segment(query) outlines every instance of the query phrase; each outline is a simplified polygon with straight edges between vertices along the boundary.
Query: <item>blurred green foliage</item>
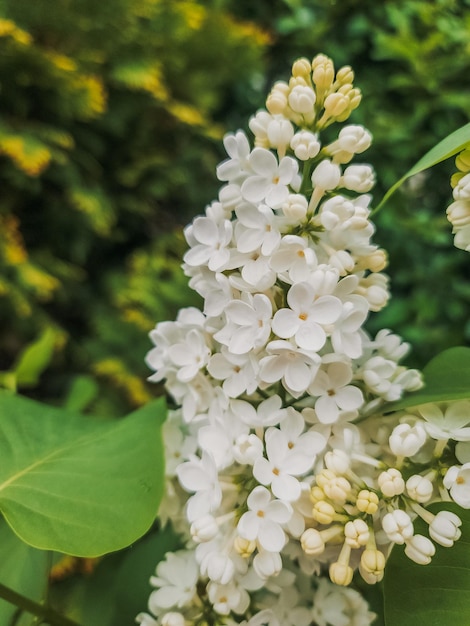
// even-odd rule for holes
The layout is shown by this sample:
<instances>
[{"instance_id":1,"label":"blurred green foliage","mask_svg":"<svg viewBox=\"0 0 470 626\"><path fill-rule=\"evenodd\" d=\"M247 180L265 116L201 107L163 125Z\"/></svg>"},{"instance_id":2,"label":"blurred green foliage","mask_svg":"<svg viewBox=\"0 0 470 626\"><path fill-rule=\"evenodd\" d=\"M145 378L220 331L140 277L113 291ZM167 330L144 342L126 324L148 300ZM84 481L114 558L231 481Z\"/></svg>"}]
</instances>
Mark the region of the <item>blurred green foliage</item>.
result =
<instances>
[{"instance_id":1,"label":"blurred green foliage","mask_svg":"<svg viewBox=\"0 0 470 626\"><path fill-rule=\"evenodd\" d=\"M179 268L185 244L179 231L170 237L176 226L186 223L216 193L215 166L219 159L219 143L224 131L215 117L234 86L250 82L246 67L257 70L269 36L252 23L234 19L221 5L201 1L127 0L99 3L89 0L57 1L52 8L48 0L0 0L0 182L2 193L0 212L0 354L0 369L8 371L20 351L47 327L55 328L56 357L44 376L38 394L53 399L63 395L75 374L91 372L100 379L99 411L120 414L149 400L154 390L144 384L147 372L143 359L148 347L147 334L157 319L170 318L193 297Z\"/></svg>"}]
</instances>

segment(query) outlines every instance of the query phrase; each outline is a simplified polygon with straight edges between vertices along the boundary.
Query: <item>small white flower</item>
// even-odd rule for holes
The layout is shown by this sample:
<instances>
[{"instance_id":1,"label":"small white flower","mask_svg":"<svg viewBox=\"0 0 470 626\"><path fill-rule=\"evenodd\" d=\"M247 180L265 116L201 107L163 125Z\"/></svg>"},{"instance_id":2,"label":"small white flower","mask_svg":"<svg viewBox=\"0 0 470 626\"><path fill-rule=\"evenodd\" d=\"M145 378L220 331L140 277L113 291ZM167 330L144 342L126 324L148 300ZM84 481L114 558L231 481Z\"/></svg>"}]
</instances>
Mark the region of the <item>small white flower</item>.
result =
<instances>
[{"instance_id":1,"label":"small white flower","mask_svg":"<svg viewBox=\"0 0 470 626\"><path fill-rule=\"evenodd\" d=\"M227 153L230 158L222 162L217 168L217 176L220 181L233 181L245 176L247 171L249 171L249 163L248 159L250 152L250 147L248 139L243 131L239 131L235 134L229 133L225 135L223 142Z\"/></svg>"},{"instance_id":2,"label":"small white flower","mask_svg":"<svg viewBox=\"0 0 470 626\"><path fill-rule=\"evenodd\" d=\"M470 400L461 400L449 403L445 409L438 405L430 403L419 407L418 411L425 421L423 425L428 435L434 439L446 439L451 438L456 441L470 441Z\"/></svg>"},{"instance_id":3,"label":"small white flower","mask_svg":"<svg viewBox=\"0 0 470 626\"><path fill-rule=\"evenodd\" d=\"M248 608L250 600L248 593L242 588L234 582L222 585L210 581L207 587L208 597L213 606L214 610L221 615L229 615L231 611L242 615Z\"/></svg>"},{"instance_id":4,"label":"small white flower","mask_svg":"<svg viewBox=\"0 0 470 626\"><path fill-rule=\"evenodd\" d=\"M262 382L269 384L282 380L284 386L296 397L305 392L315 375L319 367L321 360L317 353L300 349L287 341L280 340L270 342L266 348L268 355L260 360L260 370L259 375Z\"/></svg>"},{"instance_id":5,"label":"small white flower","mask_svg":"<svg viewBox=\"0 0 470 626\"><path fill-rule=\"evenodd\" d=\"M289 194L286 200L281 207L284 215L287 219L296 222L298 222L305 218L308 208L308 203L304 195L298 194Z\"/></svg>"},{"instance_id":6,"label":"small white flower","mask_svg":"<svg viewBox=\"0 0 470 626\"><path fill-rule=\"evenodd\" d=\"M462 177L454 188L453 192L453 196L455 200L470 200L470 173Z\"/></svg>"},{"instance_id":7,"label":"small white flower","mask_svg":"<svg viewBox=\"0 0 470 626\"><path fill-rule=\"evenodd\" d=\"M349 125L341 129L338 136L338 147L342 150L353 153L358 154L362 153L370 147L372 140L372 136L363 126L357 125Z\"/></svg>"},{"instance_id":8,"label":"small white flower","mask_svg":"<svg viewBox=\"0 0 470 626\"><path fill-rule=\"evenodd\" d=\"M286 536L284 531L282 525L287 523L292 514L292 508L286 503L279 500L273 500L269 491L264 486L257 486L250 494L247 499L247 505L249 510L243 514L238 523L237 529L240 536L250 541L258 541L260 545L264 550L275 553L280 551L284 547L286 540Z\"/></svg>"},{"instance_id":9,"label":"small white flower","mask_svg":"<svg viewBox=\"0 0 470 626\"><path fill-rule=\"evenodd\" d=\"M281 275L282 279L291 284L305 281L309 278L311 273L317 267L317 258L313 249L308 246L308 242L301 237L291 235L287 235L282 238L280 246L270 259L270 267L276 272Z\"/></svg>"},{"instance_id":10,"label":"small white flower","mask_svg":"<svg viewBox=\"0 0 470 626\"><path fill-rule=\"evenodd\" d=\"M149 607L154 614L159 614L162 609L168 609L174 607L180 608L190 603L196 592L196 586L199 574L199 570L192 551L181 550L173 553L167 553L164 560L159 563L156 569L156 576L152 576L150 580L151 584L158 588L151 593L149 600Z\"/></svg>"},{"instance_id":11,"label":"small white flower","mask_svg":"<svg viewBox=\"0 0 470 626\"><path fill-rule=\"evenodd\" d=\"M253 559L253 568L261 580L266 580L272 577L278 576L282 570L282 560L279 553L265 550L260 550Z\"/></svg>"},{"instance_id":12,"label":"small white flower","mask_svg":"<svg viewBox=\"0 0 470 626\"><path fill-rule=\"evenodd\" d=\"M287 296L287 302L290 308L279 309L274 316L272 323L273 332L283 339L294 337L297 344L302 349L316 352L322 348L325 343L327 335L322 325L328 325L333 324L340 317L342 310L341 300L333 296L321 296L317 298L312 286L307 283L296 283L290 289Z\"/></svg>"},{"instance_id":13,"label":"small white flower","mask_svg":"<svg viewBox=\"0 0 470 626\"><path fill-rule=\"evenodd\" d=\"M350 365L340 361L336 361L328 364L318 371L314 380L311 384L308 389L309 394L316 397L315 406L315 410L319 421L326 424L330 424L337 421L341 411L355 411L361 406L364 400L361 390L357 387L349 384L352 379L353 373Z\"/></svg>"},{"instance_id":14,"label":"small white flower","mask_svg":"<svg viewBox=\"0 0 470 626\"><path fill-rule=\"evenodd\" d=\"M271 208L263 204L255 205L243 202L236 210L238 221L235 227L235 236L237 249L243 253L255 252L259 249L263 255L268 256L272 254L279 245L281 238L276 222L279 218L276 217Z\"/></svg>"},{"instance_id":15,"label":"small white flower","mask_svg":"<svg viewBox=\"0 0 470 626\"><path fill-rule=\"evenodd\" d=\"M250 165L254 172L254 175L250 175L243 183L241 189L243 197L248 201L254 203L265 201L267 205L274 209L279 208L289 195L289 185L296 184L298 167L298 163L290 157L283 157L279 163L273 153L263 148L255 148L249 157Z\"/></svg>"},{"instance_id":16,"label":"small white flower","mask_svg":"<svg viewBox=\"0 0 470 626\"><path fill-rule=\"evenodd\" d=\"M313 114L313 110L316 99L315 91L310 87L306 85L295 85L290 92L288 98L288 104L294 112L308 116Z\"/></svg>"},{"instance_id":17,"label":"small white flower","mask_svg":"<svg viewBox=\"0 0 470 626\"><path fill-rule=\"evenodd\" d=\"M325 159L318 164L312 174L311 178L314 186L325 191L334 189L339 183L341 175L341 171L340 167L329 160Z\"/></svg>"},{"instance_id":18,"label":"small white flower","mask_svg":"<svg viewBox=\"0 0 470 626\"><path fill-rule=\"evenodd\" d=\"M202 459L195 457L194 459L181 464L177 469L178 478L182 486L187 492L196 492L188 501L187 515L190 523L201 517L216 510L221 503L222 495L221 489L218 478L218 469L212 456L206 452L202 452Z\"/></svg>"},{"instance_id":19,"label":"small white flower","mask_svg":"<svg viewBox=\"0 0 470 626\"><path fill-rule=\"evenodd\" d=\"M272 304L268 297L263 294L256 294L252 296L248 293L245 300L232 300L225 306L225 314L229 323L220 331L214 334L214 338L228 347L229 351L233 354L243 354L265 345L271 330Z\"/></svg>"},{"instance_id":20,"label":"small white flower","mask_svg":"<svg viewBox=\"0 0 470 626\"><path fill-rule=\"evenodd\" d=\"M453 466L449 468L443 479L444 486L448 489L453 500L463 508L468 509L470 508L470 463L466 463L461 466Z\"/></svg>"},{"instance_id":21,"label":"small white flower","mask_svg":"<svg viewBox=\"0 0 470 626\"><path fill-rule=\"evenodd\" d=\"M176 343L168 349L168 355L173 364L178 368L176 375L181 382L189 382L198 374L199 370L207 365L211 352L206 343L204 335L199 331L195 329L191 329L186 335L183 341Z\"/></svg>"},{"instance_id":22,"label":"small white flower","mask_svg":"<svg viewBox=\"0 0 470 626\"><path fill-rule=\"evenodd\" d=\"M230 221L226 220L218 224L208 217L197 217L192 224L185 229L185 235L188 242L191 247L184 256L183 260L190 266L195 267L207 265L211 271L222 271L226 266L230 257L228 246L232 237L232 225Z\"/></svg>"}]
</instances>

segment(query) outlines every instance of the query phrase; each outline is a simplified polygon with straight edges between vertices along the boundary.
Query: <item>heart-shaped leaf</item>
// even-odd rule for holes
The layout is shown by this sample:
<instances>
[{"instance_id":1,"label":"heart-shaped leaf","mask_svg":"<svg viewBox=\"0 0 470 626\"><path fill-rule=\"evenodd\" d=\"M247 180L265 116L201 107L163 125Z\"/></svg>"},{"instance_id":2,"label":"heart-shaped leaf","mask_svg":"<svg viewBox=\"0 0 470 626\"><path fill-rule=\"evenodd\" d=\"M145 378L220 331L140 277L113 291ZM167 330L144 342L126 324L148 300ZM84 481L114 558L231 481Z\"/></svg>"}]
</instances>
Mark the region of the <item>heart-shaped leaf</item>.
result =
<instances>
[{"instance_id":1,"label":"heart-shaped leaf","mask_svg":"<svg viewBox=\"0 0 470 626\"><path fill-rule=\"evenodd\" d=\"M163 489L163 449L160 430L165 414L164 399L157 400L123 419L107 421L85 417L3 392L0 399L0 510L15 533L32 546L80 556L95 556L120 549L128 545L146 532L154 520Z\"/></svg>"}]
</instances>

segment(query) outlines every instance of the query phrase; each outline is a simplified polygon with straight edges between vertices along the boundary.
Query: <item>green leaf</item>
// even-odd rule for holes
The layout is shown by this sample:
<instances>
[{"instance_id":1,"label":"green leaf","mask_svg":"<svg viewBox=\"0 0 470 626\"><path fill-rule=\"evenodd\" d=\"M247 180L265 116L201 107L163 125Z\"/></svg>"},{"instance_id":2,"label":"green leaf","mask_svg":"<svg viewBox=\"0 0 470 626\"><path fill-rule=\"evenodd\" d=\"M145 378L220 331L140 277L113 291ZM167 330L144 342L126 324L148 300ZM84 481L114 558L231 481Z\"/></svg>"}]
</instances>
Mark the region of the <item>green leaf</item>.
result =
<instances>
[{"instance_id":1,"label":"green leaf","mask_svg":"<svg viewBox=\"0 0 470 626\"><path fill-rule=\"evenodd\" d=\"M123 419L106 422L71 413L3 392L0 399L0 510L15 533L32 546L80 556L96 556L123 548L145 533L154 520L163 489L163 448L160 429L165 415L165 404L163 398L151 403Z\"/></svg>"},{"instance_id":2,"label":"green leaf","mask_svg":"<svg viewBox=\"0 0 470 626\"><path fill-rule=\"evenodd\" d=\"M423 371L425 386L420 390L396 402L392 403L385 408L385 412L393 411L416 406L431 402L442 402L470 398L470 347L453 347L440 353L425 366Z\"/></svg>"},{"instance_id":3,"label":"green leaf","mask_svg":"<svg viewBox=\"0 0 470 626\"><path fill-rule=\"evenodd\" d=\"M439 510L451 510L462 519L462 537L451 549L437 546L436 553L429 565L417 565L404 555L403 547L395 546L387 563L384 580L385 610L385 626L468 626L470 619L470 511L462 509L455 504L446 502L432 505L428 508L435 513ZM416 530L423 534L424 524L415 523Z\"/></svg>"},{"instance_id":4,"label":"green leaf","mask_svg":"<svg viewBox=\"0 0 470 626\"><path fill-rule=\"evenodd\" d=\"M407 179L416 174L430 168L439 163L453 156L465 148L470 142L470 122L455 131L446 137L425 154L411 169L388 190L375 210L374 213L380 210L392 195Z\"/></svg>"},{"instance_id":5,"label":"green leaf","mask_svg":"<svg viewBox=\"0 0 470 626\"><path fill-rule=\"evenodd\" d=\"M37 550L21 541L11 530L4 520L0 520L0 540L2 565L0 569L0 583L27 597L39 602L44 599L47 584L48 552ZM0 600L0 624L5 625L10 624L13 617L17 610L17 607L3 600ZM31 615L28 619L31 623Z\"/></svg>"},{"instance_id":6,"label":"green leaf","mask_svg":"<svg viewBox=\"0 0 470 626\"><path fill-rule=\"evenodd\" d=\"M33 386L37 385L41 374L49 364L53 355L56 337L56 334L51 327L46 328L38 339L25 348L13 369L16 379L17 386Z\"/></svg>"},{"instance_id":7,"label":"green leaf","mask_svg":"<svg viewBox=\"0 0 470 626\"><path fill-rule=\"evenodd\" d=\"M64 408L69 411L83 412L89 405L96 397L99 390L98 385L94 379L90 376L83 375L75 377L69 390L64 404Z\"/></svg>"}]
</instances>

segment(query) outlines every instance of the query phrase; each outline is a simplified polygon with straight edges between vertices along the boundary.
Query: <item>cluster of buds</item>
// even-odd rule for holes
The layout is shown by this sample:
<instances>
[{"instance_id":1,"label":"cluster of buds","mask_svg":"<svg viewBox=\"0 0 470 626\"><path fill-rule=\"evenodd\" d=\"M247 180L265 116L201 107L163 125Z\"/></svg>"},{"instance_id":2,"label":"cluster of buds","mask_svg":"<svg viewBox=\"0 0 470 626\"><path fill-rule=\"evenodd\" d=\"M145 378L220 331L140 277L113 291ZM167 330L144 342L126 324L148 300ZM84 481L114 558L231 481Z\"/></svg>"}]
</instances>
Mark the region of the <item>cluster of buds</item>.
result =
<instances>
[{"instance_id":1,"label":"cluster of buds","mask_svg":"<svg viewBox=\"0 0 470 626\"><path fill-rule=\"evenodd\" d=\"M453 174L451 178L451 185L453 189L454 202L447 209L447 217L453 228L454 238L454 245L458 248L470 252L470 148L466 148L458 154L455 160L455 164L458 171Z\"/></svg>"},{"instance_id":2,"label":"cluster of buds","mask_svg":"<svg viewBox=\"0 0 470 626\"><path fill-rule=\"evenodd\" d=\"M148 612L137 617L144 626L180 626L197 623L219 626L325 626L343 623L371 624L374 618L360 594L349 586L357 570L368 583L380 581L392 545L403 544L407 555L419 564L429 562L437 544L450 545L459 537L459 518L448 510L433 516L423 505L446 498L470 507L465 482L470 466L466 458L467 425L461 415L470 408L459 402L449 406L427 405L411 413L384 415L387 404L422 386L420 373L400 364L409 347L386 328L372 338L363 326L369 314L385 306L389 297L385 252L372 242L374 227L369 218L374 172L369 164L347 164L369 147L372 135L360 125L343 125L335 140L322 143L321 131L334 122L345 122L360 100L360 91L352 86L353 72L348 66L335 71L331 60L320 54L311 62L303 58L294 63L290 82L275 84L264 109L251 118L252 143L243 131L225 136L224 144L229 157L216 168L222 186L217 199L184 230L189 247L183 266L193 289L204 299L203 310L182 308L175 321L159 323L150 335L154 345L146 357L154 382L162 382L177 408L170 412L165 426L167 490L160 514L163 524L168 518L185 539L184 549L169 556L157 566ZM415 533L413 522L419 515L429 526L429 537Z\"/></svg>"}]
</instances>

